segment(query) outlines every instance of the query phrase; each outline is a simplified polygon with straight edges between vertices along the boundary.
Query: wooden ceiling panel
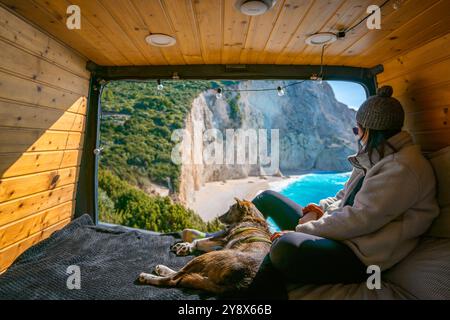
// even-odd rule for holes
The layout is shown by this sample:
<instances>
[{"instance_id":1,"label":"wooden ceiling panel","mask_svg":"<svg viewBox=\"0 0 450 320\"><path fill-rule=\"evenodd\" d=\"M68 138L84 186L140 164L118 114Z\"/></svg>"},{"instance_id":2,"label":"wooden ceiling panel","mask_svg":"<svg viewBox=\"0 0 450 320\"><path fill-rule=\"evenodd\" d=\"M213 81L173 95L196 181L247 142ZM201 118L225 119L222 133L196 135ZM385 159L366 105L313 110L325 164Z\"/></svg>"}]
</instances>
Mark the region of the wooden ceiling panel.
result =
<instances>
[{"instance_id":1,"label":"wooden ceiling panel","mask_svg":"<svg viewBox=\"0 0 450 320\"><path fill-rule=\"evenodd\" d=\"M319 31L322 31L323 26L328 19L334 15L344 2L340 0L330 0L328 1L314 1L303 19L294 35L278 57L276 63L281 64L291 64L297 56L301 54L306 47L305 41L308 35L313 34Z\"/></svg>"},{"instance_id":2,"label":"wooden ceiling panel","mask_svg":"<svg viewBox=\"0 0 450 320\"><path fill-rule=\"evenodd\" d=\"M162 1L163 4L168 15L168 18L173 27L183 55L188 64L205 64L202 54L198 23L192 3L190 0L181 0L179 1Z\"/></svg>"},{"instance_id":3,"label":"wooden ceiling panel","mask_svg":"<svg viewBox=\"0 0 450 320\"><path fill-rule=\"evenodd\" d=\"M280 52L282 52L297 30L299 25L310 7L314 0L286 0L282 7L281 11L275 24L268 38L267 44L261 53L257 63L270 64L275 63Z\"/></svg>"},{"instance_id":4,"label":"wooden ceiling panel","mask_svg":"<svg viewBox=\"0 0 450 320\"><path fill-rule=\"evenodd\" d=\"M344 30L350 26L354 26L367 16L367 11L368 6L373 5L381 6L385 0L355 0L345 2L345 8L338 10L344 14L340 15L335 15L333 18L322 30L327 30L331 32L336 32L340 30ZM366 26L365 21L361 25L353 30L349 31L344 39L340 39L328 47L326 51L327 63L331 63L331 60L340 55L341 52L350 44L355 42L360 39L362 35L367 35L370 31ZM389 15L394 10L393 7L388 5L381 10L382 20L382 29L385 22L385 16ZM309 56L313 59L317 59L318 54L318 50L314 51L305 52L305 56ZM320 63L320 60L315 60L316 63ZM380 33L378 29L376 33ZM315 53L312 55L309 53Z\"/></svg>"},{"instance_id":5,"label":"wooden ceiling panel","mask_svg":"<svg viewBox=\"0 0 450 320\"><path fill-rule=\"evenodd\" d=\"M285 0L279 0L275 5L273 9L268 12L264 15L252 17L250 20L250 24L247 36L245 45L241 53L240 62L243 64L250 63L259 59L261 54L264 50L268 41L268 37L265 35L269 35L272 31L280 15L282 9L285 3Z\"/></svg>"},{"instance_id":6,"label":"wooden ceiling panel","mask_svg":"<svg viewBox=\"0 0 450 320\"><path fill-rule=\"evenodd\" d=\"M305 44L306 37L317 32L335 32L352 27L366 16L367 6L374 4L381 5L386 0L278 0L274 7L264 15L249 17L234 9L235 0L29 0L0 0L4 6L29 20L99 65L160 65L207 64L320 64L321 47L312 47ZM364 22L341 39L327 46L324 55L324 63L328 65L345 65L371 67L416 47L420 44L450 33L450 0L401 0L400 8L394 9L392 0L382 8L381 30L368 30ZM152 33L163 33L172 35L178 40L175 46L163 48L152 47L145 42L145 37ZM82 17L81 30L68 30L66 26L66 9L71 4L80 5Z\"/></svg>"},{"instance_id":7,"label":"wooden ceiling panel","mask_svg":"<svg viewBox=\"0 0 450 320\"><path fill-rule=\"evenodd\" d=\"M25 16L33 17L33 21L45 30L52 30L52 34L59 39L64 39L65 44L73 43L77 43L77 50L86 57L95 57L99 64L113 65L113 61L101 52L99 52L99 48L97 48L95 43L89 39L84 39L80 34L75 32L66 34L68 29L47 12L41 9L38 5L31 1L10 1L7 5L15 11L20 12L20 15ZM8 21L4 22L8 24ZM65 38L62 37L64 34Z\"/></svg>"},{"instance_id":8,"label":"wooden ceiling panel","mask_svg":"<svg viewBox=\"0 0 450 320\"><path fill-rule=\"evenodd\" d=\"M223 37L222 60L222 64L239 64L241 51L243 50L249 27L250 17L239 13L239 12L234 9L234 0L224 0L224 18Z\"/></svg>"},{"instance_id":9,"label":"wooden ceiling panel","mask_svg":"<svg viewBox=\"0 0 450 320\"><path fill-rule=\"evenodd\" d=\"M210 0L208 1L194 1L194 11L197 21L197 25L199 29L202 54L205 63L216 64L220 64L221 62L223 42L223 0Z\"/></svg>"},{"instance_id":10,"label":"wooden ceiling panel","mask_svg":"<svg viewBox=\"0 0 450 320\"><path fill-rule=\"evenodd\" d=\"M132 40L110 13L97 1L90 1L82 4L83 6L83 14L86 20L110 43L116 48L127 61L130 64L136 63L137 64L149 64L146 58L134 43ZM81 5L80 1L73 1L74 4Z\"/></svg>"},{"instance_id":11,"label":"wooden ceiling panel","mask_svg":"<svg viewBox=\"0 0 450 320\"><path fill-rule=\"evenodd\" d=\"M407 7L406 3L402 8L402 12L399 11L392 13L392 20L388 16L385 20L386 30L382 28L378 34L379 38L373 38L377 35L369 33L365 36L373 41L369 40L362 44L355 44L353 48L348 49L353 51L350 54L351 59L358 63L362 63L366 59L371 59L374 57L379 57L380 63L384 62L398 55L406 52L416 47L424 44L434 39L445 35L450 32L450 1L446 0L434 1L436 0L428 0L421 3L412 0ZM346 52L341 52L341 58L345 58Z\"/></svg>"},{"instance_id":12,"label":"wooden ceiling panel","mask_svg":"<svg viewBox=\"0 0 450 320\"><path fill-rule=\"evenodd\" d=\"M58 38L66 39L66 37L76 37L77 35L89 43L93 47L97 49L96 51L103 51L102 55L106 56L108 60L111 60L115 64L119 65L128 63L128 60L126 56L122 55L115 45L109 41L86 19L82 19L82 28L79 30L69 30L66 26L66 15L67 7L71 4L68 2L63 0L59 1L35 0L27 1L27 5L35 4L39 10L43 11L50 17L51 31L52 33L54 26L58 28L60 34ZM77 38L68 45L73 45L78 46ZM21 1L14 1L14 3L21 3Z\"/></svg>"},{"instance_id":13,"label":"wooden ceiling panel","mask_svg":"<svg viewBox=\"0 0 450 320\"><path fill-rule=\"evenodd\" d=\"M97 0L102 6L104 11L108 12L131 40L145 58L148 64L165 64L166 62L160 51L149 45L145 42L145 38L150 34L149 28L140 14L145 13L141 9L134 6L133 2L126 0ZM176 63L183 63L182 56L177 55ZM83 3L79 4L83 16L84 16ZM121 42L117 40L113 42L120 46ZM136 62L132 64L141 64Z\"/></svg>"}]
</instances>

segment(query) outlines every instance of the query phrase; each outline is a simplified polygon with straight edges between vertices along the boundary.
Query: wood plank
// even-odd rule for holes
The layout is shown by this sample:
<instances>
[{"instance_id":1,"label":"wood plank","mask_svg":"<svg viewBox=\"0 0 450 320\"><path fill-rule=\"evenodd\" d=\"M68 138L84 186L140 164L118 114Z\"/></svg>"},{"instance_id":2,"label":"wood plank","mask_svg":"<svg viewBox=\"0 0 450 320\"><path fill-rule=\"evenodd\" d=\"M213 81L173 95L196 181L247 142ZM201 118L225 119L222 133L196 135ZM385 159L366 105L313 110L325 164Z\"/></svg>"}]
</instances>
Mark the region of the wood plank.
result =
<instances>
[{"instance_id":1,"label":"wood plank","mask_svg":"<svg viewBox=\"0 0 450 320\"><path fill-rule=\"evenodd\" d=\"M73 201L69 201L63 204L41 212L39 212L30 216L7 225L0 227L0 249L4 248L31 236L62 221L72 218L73 210Z\"/></svg>"},{"instance_id":2,"label":"wood plank","mask_svg":"<svg viewBox=\"0 0 450 320\"><path fill-rule=\"evenodd\" d=\"M35 152L23 153L14 153L0 154L0 176L3 178L13 177L21 175L25 175L40 172L76 166L80 166L82 152L79 150L70 150L68 151Z\"/></svg>"},{"instance_id":3,"label":"wood plank","mask_svg":"<svg viewBox=\"0 0 450 320\"><path fill-rule=\"evenodd\" d=\"M380 5L385 0L347 0L342 5L320 29L315 31L336 32L351 27L363 19L367 14L366 10L369 5ZM304 50L291 63L298 64L320 64L322 48L321 46L306 46ZM338 41L326 47L324 62L326 64L332 64L329 57L333 57L333 48L341 46L343 42L348 43L359 37L366 29L364 25L363 25L350 32L348 32L346 38L341 41Z\"/></svg>"},{"instance_id":4,"label":"wood plank","mask_svg":"<svg viewBox=\"0 0 450 320\"><path fill-rule=\"evenodd\" d=\"M450 82L450 65L449 60L444 60L421 69L420 71L409 73L383 83L391 85L394 89L394 96L401 96L420 89L431 88L443 84Z\"/></svg>"},{"instance_id":5,"label":"wood plank","mask_svg":"<svg viewBox=\"0 0 450 320\"><path fill-rule=\"evenodd\" d=\"M87 97L65 91L60 90L25 79L14 76L0 71L0 98L41 106L53 108L82 114L86 114L87 104Z\"/></svg>"},{"instance_id":6,"label":"wood plank","mask_svg":"<svg viewBox=\"0 0 450 320\"><path fill-rule=\"evenodd\" d=\"M1 250L0 251L0 270L3 271L7 269L16 259L20 255L27 249L33 245L47 238L54 232L61 229L71 221L70 219L66 219L37 233L28 238L23 240L18 243L12 245Z\"/></svg>"},{"instance_id":7,"label":"wood plank","mask_svg":"<svg viewBox=\"0 0 450 320\"><path fill-rule=\"evenodd\" d=\"M83 139L84 136L78 132L72 132L54 131L39 129L32 129L16 128L0 127L0 153L19 153L37 151L50 151L74 149L82 149Z\"/></svg>"},{"instance_id":8,"label":"wood plank","mask_svg":"<svg viewBox=\"0 0 450 320\"><path fill-rule=\"evenodd\" d=\"M8 101L0 100L0 126L4 127L27 128L43 129L69 131L82 132L85 130L85 122L86 118L84 115L55 109L25 105L23 105Z\"/></svg>"},{"instance_id":9,"label":"wood plank","mask_svg":"<svg viewBox=\"0 0 450 320\"><path fill-rule=\"evenodd\" d=\"M250 23L248 32L247 36L240 58L240 63L244 64L259 60L259 55L262 54L272 31L280 15L281 11L285 4L285 0L280 0L282 1L277 1L274 7L263 15L255 16L250 19Z\"/></svg>"},{"instance_id":10,"label":"wood plank","mask_svg":"<svg viewBox=\"0 0 450 320\"><path fill-rule=\"evenodd\" d=\"M387 41L385 38L387 34L391 33L394 29L400 26L410 19L414 18L421 11L414 11L408 10L411 3L417 0L403 0L402 5L402 10L395 10L392 4L386 4L381 10L381 29L369 30L365 22L362 23L352 31L348 33L344 39L340 39L328 47L327 63L333 66L338 60L341 64L346 63L350 63L355 60L369 48L379 41ZM347 25L342 29L344 29L356 24L368 15L367 10L368 6L374 4L380 6L384 3L384 0L374 3L366 2L362 7L362 15L358 19ZM435 2L440 0L431 0Z\"/></svg>"},{"instance_id":11,"label":"wood plank","mask_svg":"<svg viewBox=\"0 0 450 320\"><path fill-rule=\"evenodd\" d=\"M73 184L77 181L78 167L69 168L33 174L17 177L2 179L0 179L0 203L27 196L32 194L50 190L66 185Z\"/></svg>"},{"instance_id":12,"label":"wood plank","mask_svg":"<svg viewBox=\"0 0 450 320\"><path fill-rule=\"evenodd\" d=\"M1 203L0 204L0 226L13 222L37 212L48 209L63 203L74 199L76 194L76 189L75 184L71 184L62 187L47 191L42 192L25 197Z\"/></svg>"},{"instance_id":13,"label":"wood plank","mask_svg":"<svg viewBox=\"0 0 450 320\"><path fill-rule=\"evenodd\" d=\"M90 78L90 74L85 67L87 60L70 48L64 45L33 27L33 26L12 14L3 8L0 8L0 37L27 51L54 63L70 71L79 76L88 80ZM4 3L15 8L20 12L23 7L30 13L39 14L34 9L33 4L28 1L1 1Z\"/></svg>"},{"instance_id":14,"label":"wood plank","mask_svg":"<svg viewBox=\"0 0 450 320\"><path fill-rule=\"evenodd\" d=\"M443 61L450 61L450 52L447 50L450 46L450 32L449 34L430 42L418 48L403 55L401 55L385 63L384 64L384 72L378 75L378 82L383 83L408 73L421 72L423 68L427 67L430 65Z\"/></svg>"},{"instance_id":15,"label":"wood plank","mask_svg":"<svg viewBox=\"0 0 450 320\"><path fill-rule=\"evenodd\" d=\"M173 26L175 34L186 63L191 64L205 64L202 54L199 31L193 7L191 0L174 0L164 1L160 2L163 4L164 8L171 25Z\"/></svg>"},{"instance_id":16,"label":"wood plank","mask_svg":"<svg viewBox=\"0 0 450 320\"><path fill-rule=\"evenodd\" d=\"M221 64L221 52L223 44L223 39L221 36L223 28L223 0L210 0L208 1L194 1L194 9L198 24L202 49L202 54L206 64Z\"/></svg>"},{"instance_id":17,"label":"wood plank","mask_svg":"<svg viewBox=\"0 0 450 320\"><path fill-rule=\"evenodd\" d=\"M235 9L233 0L224 0L224 16L223 39L222 64L239 64L241 52L244 46L248 31L250 19L250 17L242 14Z\"/></svg>"},{"instance_id":18,"label":"wood plank","mask_svg":"<svg viewBox=\"0 0 450 320\"><path fill-rule=\"evenodd\" d=\"M298 27L293 36L279 55L276 61L277 64L292 64L295 58L300 55L307 46L305 41L308 36L322 30L324 23L331 17L335 15L337 11L345 3L341 0L331 0L329 1L314 1L312 5Z\"/></svg>"},{"instance_id":19,"label":"wood plank","mask_svg":"<svg viewBox=\"0 0 450 320\"><path fill-rule=\"evenodd\" d=\"M96 57L100 57L104 54L107 60L114 61L121 64L127 64L128 62L127 58L121 54L116 45L108 41L87 19L83 19L82 22L81 29L68 30L66 24L66 12L67 8L71 3L65 0L56 1L38 0L32 0L33 3L37 5L38 10L42 11L50 17L53 26L54 26L50 32L55 32L55 36L59 39L72 37L70 44L75 43L81 43L84 49L91 51L95 49L93 53ZM39 21L39 26L42 23L47 23L48 17L46 21ZM83 42L87 42L87 46L83 46Z\"/></svg>"},{"instance_id":20,"label":"wood plank","mask_svg":"<svg viewBox=\"0 0 450 320\"><path fill-rule=\"evenodd\" d=\"M420 0L406 0L401 4L401 9L397 10L394 9L392 4L389 3L381 9L381 29L377 30L369 30L364 23L358 27L358 33L356 34L352 32L349 37L347 37L331 45L328 51L330 57L326 60L331 64L334 64L338 61L346 60L350 63L353 59L357 58L372 46L379 41L392 42L389 38L390 33L418 15L439 0L422 1ZM381 3L376 4L381 5Z\"/></svg>"},{"instance_id":21,"label":"wood plank","mask_svg":"<svg viewBox=\"0 0 450 320\"><path fill-rule=\"evenodd\" d=\"M164 52L169 51L168 55L170 56L172 61L180 61L181 53L178 48L164 48L162 49L148 45L145 41L145 37L150 34L150 29L155 28L154 30L161 30L162 26L154 25L150 28L147 22L154 19L155 14L152 10L157 6L157 10L162 11L159 1L144 1L141 8L138 0L136 6L135 1L126 1L125 3L115 2L113 6L122 6L116 9L110 6L110 2L94 1L77 1L82 3L83 8L87 8L92 18L98 18L98 22L95 25L98 30L106 29L111 30L112 42L123 43L126 55L131 58L131 64L138 65L168 64L168 59L166 59ZM124 11L127 16L134 18L132 20L121 16ZM153 31L153 33L160 32L172 34L173 30L169 32L157 31ZM142 15L141 12L147 13Z\"/></svg>"},{"instance_id":22,"label":"wood plank","mask_svg":"<svg viewBox=\"0 0 450 320\"><path fill-rule=\"evenodd\" d=\"M89 88L89 81L74 74L49 62L20 49L8 43L4 42L0 39L2 50L0 50L0 69L11 73L18 74L24 77L52 86L61 88L71 92L77 93L80 95L87 95Z\"/></svg>"},{"instance_id":23,"label":"wood plank","mask_svg":"<svg viewBox=\"0 0 450 320\"><path fill-rule=\"evenodd\" d=\"M450 2L442 0L424 10L414 18L410 19L387 35L383 40L371 45L368 49L358 55L352 57L355 64L359 64L363 66L372 66L381 62L386 62L399 55L407 52L445 34L449 33L450 17L448 13L450 10Z\"/></svg>"},{"instance_id":24,"label":"wood plank","mask_svg":"<svg viewBox=\"0 0 450 320\"><path fill-rule=\"evenodd\" d=\"M96 0L86 1L80 1L72 1L72 3L80 6L83 19L87 19L94 28L100 33L110 42L115 45L117 49L126 59L129 65L137 64L135 65L151 64L138 49L130 38L111 15L105 7Z\"/></svg>"},{"instance_id":25,"label":"wood plank","mask_svg":"<svg viewBox=\"0 0 450 320\"><path fill-rule=\"evenodd\" d=\"M22 16L29 20L37 26L43 29L53 37L62 41L65 46L72 48L90 60L102 65L114 65L111 58L104 52L99 50L91 40L83 38L80 33L72 30L68 30L65 24L63 24L61 20L63 16L56 17L33 1L19 0L2 0L3 3L20 16Z\"/></svg>"},{"instance_id":26,"label":"wood plank","mask_svg":"<svg viewBox=\"0 0 450 320\"><path fill-rule=\"evenodd\" d=\"M416 132L412 132L414 137L415 142L421 146L423 151L430 152L437 151L445 147L450 145L450 130L440 130L436 131Z\"/></svg>"},{"instance_id":27,"label":"wood plank","mask_svg":"<svg viewBox=\"0 0 450 320\"><path fill-rule=\"evenodd\" d=\"M139 35L142 39L152 33L161 33L175 36L175 32L174 28L170 23L161 1L131 0L133 7L133 11L137 13L140 25L142 29ZM186 64L186 62L181 51L179 38L173 47L156 48L157 52L152 51L156 56L151 60L155 64ZM110 2L105 0L102 4L106 5L111 3ZM151 46L144 50L154 50Z\"/></svg>"},{"instance_id":28,"label":"wood plank","mask_svg":"<svg viewBox=\"0 0 450 320\"><path fill-rule=\"evenodd\" d=\"M433 130L441 130L450 129L450 118L449 111L450 107L446 107L442 107L441 109L437 109L427 110L419 112L409 113L406 114L406 120L405 124L407 125L408 129L415 132L419 132ZM450 106L450 100L449 102L449 106Z\"/></svg>"},{"instance_id":29,"label":"wood plank","mask_svg":"<svg viewBox=\"0 0 450 320\"><path fill-rule=\"evenodd\" d=\"M406 93L400 96L395 95L397 99L401 102L406 112L415 112L425 110L440 108L448 106L450 101L450 82L440 84L429 87L425 90L421 89L414 89L410 90ZM395 87L394 90L395 93Z\"/></svg>"},{"instance_id":30,"label":"wood plank","mask_svg":"<svg viewBox=\"0 0 450 320\"><path fill-rule=\"evenodd\" d=\"M279 55L293 37L305 15L306 15L312 3L312 0L286 0L265 46L258 59L258 63L270 64L275 63Z\"/></svg>"}]
</instances>

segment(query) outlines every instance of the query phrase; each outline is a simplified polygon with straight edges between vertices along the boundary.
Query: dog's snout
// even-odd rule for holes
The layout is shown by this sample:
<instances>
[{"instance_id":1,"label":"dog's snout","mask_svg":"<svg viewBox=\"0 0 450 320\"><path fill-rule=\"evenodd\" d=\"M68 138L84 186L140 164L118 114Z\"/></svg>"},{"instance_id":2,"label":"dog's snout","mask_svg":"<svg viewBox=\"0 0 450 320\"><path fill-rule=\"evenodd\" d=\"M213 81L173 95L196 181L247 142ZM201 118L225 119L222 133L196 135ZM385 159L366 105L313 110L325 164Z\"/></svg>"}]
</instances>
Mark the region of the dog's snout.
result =
<instances>
[{"instance_id":1,"label":"dog's snout","mask_svg":"<svg viewBox=\"0 0 450 320\"><path fill-rule=\"evenodd\" d=\"M225 225L228 221L228 217L229 211L226 212L218 217L218 219L221 223L225 223Z\"/></svg>"}]
</instances>

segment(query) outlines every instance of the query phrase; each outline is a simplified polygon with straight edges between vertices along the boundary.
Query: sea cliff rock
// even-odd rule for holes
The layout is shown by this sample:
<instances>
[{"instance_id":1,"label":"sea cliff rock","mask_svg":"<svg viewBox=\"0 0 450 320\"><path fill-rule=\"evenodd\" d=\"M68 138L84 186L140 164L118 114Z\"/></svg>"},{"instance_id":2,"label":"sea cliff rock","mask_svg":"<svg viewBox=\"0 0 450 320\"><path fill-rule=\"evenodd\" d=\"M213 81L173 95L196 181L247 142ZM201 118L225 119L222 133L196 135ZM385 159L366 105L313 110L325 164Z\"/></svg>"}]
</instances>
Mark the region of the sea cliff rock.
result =
<instances>
[{"instance_id":1,"label":"sea cliff rock","mask_svg":"<svg viewBox=\"0 0 450 320\"><path fill-rule=\"evenodd\" d=\"M355 111L337 100L329 84L307 81L293 86L293 81L241 81L226 89L222 99L217 99L215 90L209 90L202 93L193 101L191 110L186 120L186 129L193 138L196 130L218 129L226 139L226 130L265 129L270 137L270 129L278 129L279 137L279 170L276 174L312 170L346 171L351 168L346 156L355 153L357 148L356 139L352 132L355 121ZM180 192L180 199L189 206L194 192L206 182L242 178L261 175L260 164L213 164L195 163L193 141L191 141L188 148L183 147L183 151L191 163L182 165ZM231 91L236 90L258 90L285 86L285 96L278 96L276 91ZM217 141L217 137L209 137L200 142L204 148L212 142ZM227 141L223 141L225 158ZM234 150L239 141L234 140Z\"/></svg>"}]
</instances>

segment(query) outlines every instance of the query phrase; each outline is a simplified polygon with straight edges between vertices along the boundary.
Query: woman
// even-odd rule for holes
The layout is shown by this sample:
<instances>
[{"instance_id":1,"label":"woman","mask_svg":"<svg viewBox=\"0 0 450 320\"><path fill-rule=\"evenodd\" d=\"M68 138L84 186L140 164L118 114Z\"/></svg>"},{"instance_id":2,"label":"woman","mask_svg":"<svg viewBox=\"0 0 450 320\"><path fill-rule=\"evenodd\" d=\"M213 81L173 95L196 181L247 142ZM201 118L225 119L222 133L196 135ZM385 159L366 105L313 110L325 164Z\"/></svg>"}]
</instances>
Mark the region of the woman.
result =
<instances>
[{"instance_id":1,"label":"woman","mask_svg":"<svg viewBox=\"0 0 450 320\"><path fill-rule=\"evenodd\" d=\"M379 89L376 96L369 97L361 106L356 114L357 128L353 131L359 136L359 152L349 158L353 171L343 190L339 191L335 197L320 200L319 205L311 204L303 208L281 195L271 191L265 191L254 199L253 203L266 217L270 215L282 229L287 230L274 235L271 251L267 257L254 284L255 292L261 297L279 297L285 285L278 285L279 292L275 292L275 286L280 283L280 276L285 282L304 284L355 283L367 280L366 266L377 265L384 271L396 264L412 251L418 243L420 237L428 228L439 212L435 196L436 191L434 174L430 165L421 153L420 148L413 144L411 136L406 132L401 130L404 122L404 111L399 101L392 97L393 90L389 85ZM273 294L266 296L264 292Z\"/></svg>"}]
</instances>

